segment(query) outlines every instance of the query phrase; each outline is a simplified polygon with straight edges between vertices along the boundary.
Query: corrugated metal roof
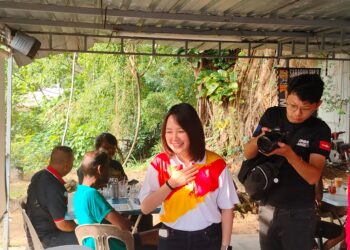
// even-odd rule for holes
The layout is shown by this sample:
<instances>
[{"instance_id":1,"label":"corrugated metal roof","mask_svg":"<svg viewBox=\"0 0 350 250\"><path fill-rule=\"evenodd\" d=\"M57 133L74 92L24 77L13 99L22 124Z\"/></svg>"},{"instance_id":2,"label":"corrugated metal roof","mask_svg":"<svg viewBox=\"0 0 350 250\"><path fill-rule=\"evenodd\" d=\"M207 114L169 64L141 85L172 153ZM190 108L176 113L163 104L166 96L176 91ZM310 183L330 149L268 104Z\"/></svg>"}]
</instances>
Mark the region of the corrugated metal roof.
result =
<instances>
[{"instance_id":1,"label":"corrugated metal roof","mask_svg":"<svg viewBox=\"0 0 350 250\"><path fill-rule=\"evenodd\" d=\"M201 49L220 48L274 48L280 51L279 56L290 56L320 52L343 52L348 53L350 49L350 0L295 0L291 1L281 0L144 0L38 0L34 1L18 0L16 1L0 1L0 25L15 31L19 30L36 37L41 43L41 56L46 51L85 51L91 47L94 42L111 40L121 42L121 38L139 40L151 39L150 43L160 43L174 46Z\"/></svg>"}]
</instances>

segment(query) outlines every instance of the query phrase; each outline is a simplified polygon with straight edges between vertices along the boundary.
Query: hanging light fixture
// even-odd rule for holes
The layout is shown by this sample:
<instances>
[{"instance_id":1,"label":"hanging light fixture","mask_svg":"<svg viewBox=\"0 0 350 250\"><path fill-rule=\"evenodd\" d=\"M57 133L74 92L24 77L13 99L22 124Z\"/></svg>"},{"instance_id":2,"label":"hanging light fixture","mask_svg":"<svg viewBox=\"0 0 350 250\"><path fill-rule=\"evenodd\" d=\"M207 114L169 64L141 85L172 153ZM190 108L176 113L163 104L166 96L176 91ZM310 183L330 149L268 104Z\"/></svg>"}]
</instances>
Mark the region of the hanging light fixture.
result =
<instances>
[{"instance_id":1,"label":"hanging light fixture","mask_svg":"<svg viewBox=\"0 0 350 250\"><path fill-rule=\"evenodd\" d=\"M13 37L10 43L10 47L18 51L24 55L27 56L32 59L34 58L41 45L41 42L34 37L28 35L23 32L17 31Z\"/></svg>"}]
</instances>

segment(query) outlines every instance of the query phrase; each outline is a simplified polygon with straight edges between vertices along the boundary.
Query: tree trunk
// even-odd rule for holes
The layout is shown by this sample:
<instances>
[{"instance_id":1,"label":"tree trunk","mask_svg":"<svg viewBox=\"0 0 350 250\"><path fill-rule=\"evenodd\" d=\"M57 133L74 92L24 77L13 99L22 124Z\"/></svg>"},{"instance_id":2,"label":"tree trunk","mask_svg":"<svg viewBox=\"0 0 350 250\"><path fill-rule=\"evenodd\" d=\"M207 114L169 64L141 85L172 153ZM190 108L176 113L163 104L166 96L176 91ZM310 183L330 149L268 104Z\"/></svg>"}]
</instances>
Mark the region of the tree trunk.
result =
<instances>
[{"instance_id":1,"label":"tree trunk","mask_svg":"<svg viewBox=\"0 0 350 250\"><path fill-rule=\"evenodd\" d=\"M136 81L137 93L137 118L134 136L132 144L127 155L124 160L123 165L125 165L129 159L134 148L136 144L138 135L140 130L141 116L141 78L137 68L135 56L134 55L129 57L130 63L130 69Z\"/></svg>"}]
</instances>

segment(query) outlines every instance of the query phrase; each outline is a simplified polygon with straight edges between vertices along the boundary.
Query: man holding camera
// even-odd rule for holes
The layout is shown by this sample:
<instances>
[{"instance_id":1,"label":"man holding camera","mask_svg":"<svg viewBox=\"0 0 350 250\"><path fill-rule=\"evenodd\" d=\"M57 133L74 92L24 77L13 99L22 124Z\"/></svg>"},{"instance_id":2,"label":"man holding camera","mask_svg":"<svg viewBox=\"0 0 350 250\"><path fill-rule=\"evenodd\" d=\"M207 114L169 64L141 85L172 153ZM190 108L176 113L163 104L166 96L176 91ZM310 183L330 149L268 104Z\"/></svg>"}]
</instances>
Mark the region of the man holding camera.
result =
<instances>
[{"instance_id":1,"label":"man holding camera","mask_svg":"<svg viewBox=\"0 0 350 250\"><path fill-rule=\"evenodd\" d=\"M330 150L330 130L326 123L313 116L315 112L321 104L321 98L323 91L324 83L318 75L305 74L290 79L287 90L286 107L274 107L267 109L261 118L252 138L244 147L244 154L247 159L253 159L263 152L268 156L277 156L285 158L279 170L279 182L273 185L266 195L266 199L261 202L259 210L259 228L260 245L262 250L280 250L289 249L308 250L312 249L316 222L314 185L318 182ZM278 130L287 135L284 141L277 141L277 147L268 153L264 150L259 149L257 143L259 137L266 135L273 130Z\"/></svg>"}]
</instances>

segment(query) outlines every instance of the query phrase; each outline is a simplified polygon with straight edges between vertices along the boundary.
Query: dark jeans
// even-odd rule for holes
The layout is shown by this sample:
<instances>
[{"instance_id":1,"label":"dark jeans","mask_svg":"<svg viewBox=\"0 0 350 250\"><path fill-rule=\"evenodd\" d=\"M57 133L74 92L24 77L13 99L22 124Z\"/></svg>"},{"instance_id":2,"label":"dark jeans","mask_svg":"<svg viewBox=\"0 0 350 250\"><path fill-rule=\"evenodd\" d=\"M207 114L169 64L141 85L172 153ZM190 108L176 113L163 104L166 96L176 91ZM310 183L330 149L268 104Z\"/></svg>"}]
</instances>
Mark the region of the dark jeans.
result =
<instances>
[{"instance_id":1,"label":"dark jeans","mask_svg":"<svg viewBox=\"0 0 350 250\"><path fill-rule=\"evenodd\" d=\"M146 214L148 215L143 214L139 223L137 230L137 232L141 232L153 229L153 219L152 214ZM130 221L133 223L131 224L135 224L136 221L138 217L138 215L132 215L130 219Z\"/></svg>"},{"instance_id":2,"label":"dark jeans","mask_svg":"<svg viewBox=\"0 0 350 250\"><path fill-rule=\"evenodd\" d=\"M44 248L59 246L66 245L79 245L79 244L74 232L55 232L57 233L46 235L44 236L46 237L41 237L40 239L42 243Z\"/></svg>"},{"instance_id":3,"label":"dark jeans","mask_svg":"<svg viewBox=\"0 0 350 250\"><path fill-rule=\"evenodd\" d=\"M137 250L157 250L157 246L150 246L144 245L143 246L142 241L138 233L134 234L133 233L134 239L134 249Z\"/></svg>"},{"instance_id":4,"label":"dark jeans","mask_svg":"<svg viewBox=\"0 0 350 250\"><path fill-rule=\"evenodd\" d=\"M311 208L297 209L280 209L267 205L259 207L259 231L260 245L262 250L308 250L312 249L315 235L315 230L317 218L315 213L315 209Z\"/></svg>"},{"instance_id":5,"label":"dark jeans","mask_svg":"<svg viewBox=\"0 0 350 250\"><path fill-rule=\"evenodd\" d=\"M221 246L222 234L221 223L217 224L214 224L202 230L194 231L186 231L176 230L169 227L163 225L159 233L159 241L158 250L220 250Z\"/></svg>"}]
</instances>

